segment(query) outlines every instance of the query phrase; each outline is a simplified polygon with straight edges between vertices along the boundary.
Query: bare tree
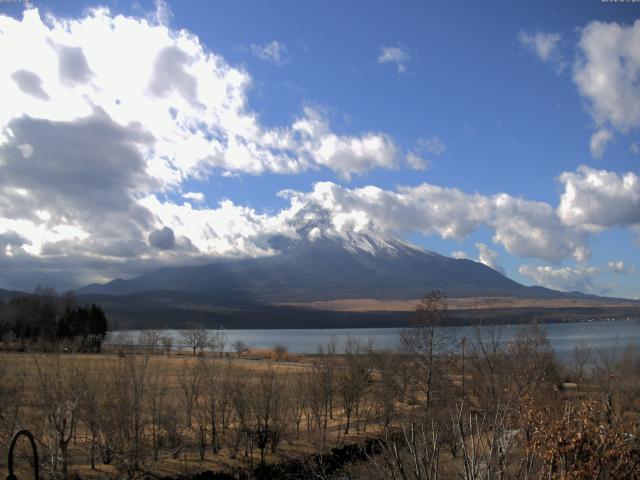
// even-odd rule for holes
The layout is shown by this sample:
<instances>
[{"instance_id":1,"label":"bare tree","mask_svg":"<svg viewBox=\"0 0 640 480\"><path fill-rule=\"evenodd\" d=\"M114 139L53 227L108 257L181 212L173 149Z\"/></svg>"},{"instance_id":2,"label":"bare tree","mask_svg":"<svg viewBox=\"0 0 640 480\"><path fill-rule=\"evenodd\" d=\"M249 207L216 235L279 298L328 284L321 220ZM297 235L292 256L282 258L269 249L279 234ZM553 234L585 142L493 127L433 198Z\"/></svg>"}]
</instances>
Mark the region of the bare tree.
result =
<instances>
[{"instance_id":1,"label":"bare tree","mask_svg":"<svg viewBox=\"0 0 640 480\"><path fill-rule=\"evenodd\" d=\"M168 379L160 363L151 366L149 370L146 401L146 408L149 418L149 431L151 438L151 445L154 460L158 460L160 451L161 440L164 427L164 420L163 415L167 408L167 404Z\"/></svg>"},{"instance_id":2,"label":"bare tree","mask_svg":"<svg viewBox=\"0 0 640 480\"><path fill-rule=\"evenodd\" d=\"M164 349L167 356L170 356L173 345L173 338L170 336L162 336L160 339L160 343L161 343Z\"/></svg>"},{"instance_id":3,"label":"bare tree","mask_svg":"<svg viewBox=\"0 0 640 480\"><path fill-rule=\"evenodd\" d=\"M101 410L104 408L101 400L101 394L103 379L107 373L103 368L96 367L91 369L85 369L80 372L79 379L80 390L79 405L79 418L89 435L90 447L90 459L91 469L95 471L96 450L101 429Z\"/></svg>"},{"instance_id":4,"label":"bare tree","mask_svg":"<svg viewBox=\"0 0 640 480\"><path fill-rule=\"evenodd\" d=\"M65 480L68 476L69 445L74 436L77 422L80 397L80 390L77 383L78 377L75 365L68 366L63 364L60 358L57 354L50 364L43 364L37 361L39 410L42 416L44 437L50 456L50 465L53 476L60 473Z\"/></svg>"},{"instance_id":5,"label":"bare tree","mask_svg":"<svg viewBox=\"0 0 640 480\"><path fill-rule=\"evenodd\" d=\"M507 367L506 354L504 347L505 340L504 327L491 321L489 324L476 326L474 336L470 343L469 356L470 371L472 378L472 389L476 399L480 402L481 408L491 410L501 403L504 390L504 384L506 380L504 371Z\"/></svg>"},{"instance_id":6,"label":"bare tree","mask_svg":"<svg viewBox=\"0 0 640 480\"><path fill-rule=\"evenodd\" d=\"M345 427L344 432L346 436L349 432L352 416L355 415L357 428L359 429L359 419L358 417L362 400L366 393L372 381L372 370L368 360L368 356L361 351L360 344L356 339L349 338L345 350L345 366L340 372L338 378L338 391L342 401L343 411L345 415Z\"/></svg>"},{"instance_id":7,"label":"bare tree","mask_svg":"<svg viewBox=\"0 0 640 480\"><path fill-rule=\"evenodd\" d=\"M509 396L507 401L521 412L523 399L539 399L546 402L550 399L553 386L558 383L557 371L548 337L545 329L537 323L519 327L515 335L506 345L508 367L505 371L507 375L506 389Z\"/></svg>"},{"instance_id":8,"label":"bare tree","mask_svg":"<svg viewBox=\"0 0 640 480\"><path fill-rule=\"evenodd\" d=\"M138 340L139 345L146 349L149 354L155 354L158 348L160 341L161 335L160 331L156 330L146 330L140 333Z\"/></svg>"},{"instance_id":9,"label":"bare tree","mask_svg":"<svg viewBox=\"0 0 640 480\"><path fill-rule=\"evenodd\" d=\"M250 348L250 346L241 340L237 340L232 343L232 347L235 351L238 357L239 357L249 352Z\"/></svg>"},{"instance_id":10,"label":"bare tree","mask_svg":"<svg viewBox=\"0 0 640 480\"><path fill-rule=\"evenodd\" d=\"M288 348L286 345L282 344L275 344L272 348L273 354L274 352L275 361L283 361L286 357L288 352Z\"/></svg>"},{"instance_id":11,"label":"bare tree","mask_svg":"<svg viewBox=\"0 0 640 480\"><path fill-rule=\"evenodd\" d=\"M421 376L420 381L424 385L425 405L428 407L433 399L436 369L451 352L453 345L453 335L449 328L445 328L448 317L448 308L446 297L441 292L433 291L424 296L420 302L415 306L411 319L412 327L405 329L401 332L401 341L405 350L413 356L420 371Z\"/></svg>"},{"instance_id":12,"label":"bare tree","mask_svg":"<svg viewBox=\"0 0 640 480\"><path fill-rule=\"evenodd\" d=\"M214 352L218 352L218 356L221 357L223 356L227 342L227 335L222 331L216 331L211 337L209 343L210 346Z\"/></svg>"},{"instance_id":13,"label":"bare tree","mask_svg":"<svg viewBox=\"0 0 640 480\"><path fill-rule=\"evenodd\" d=\"M573 365L572 372L574 377L574 381L579 385L583 383L587 367L592 357L592 349L586 341L582 340L573 348Z\"/></svg>"},{"instance_id":14,"label":"bare tree","mask_svg":"<svg viewBox=\"0 0 640 480\"><path fill-rule=\"evenodd\" d=\"M251 420L250 433L253 438L253 442L259 450L261 463L264 463L268 447L274 454L285 430L288 407L284 394L284 387L281 380L274 370L270 370L259 375L254 390L250 396L250 416Z\"/></svg>"},{"instance_id":15,"label":"bare tree","mask_svg":"<svg viewBox=\"0 0 640 480\"><path fill-rule=\"evenodd\" d=\"M373 396L377 404L377 412L383 422L383 426L387 427L392 423L397 402L402 398L402 377L400 373L403 367L403 363L401 357L396 352L390 351L371 351L369 355L373 366L377 374L377 380L372 384L373 392Z\"/></svg>"},{"instance_id":16,"label":"bare tree","mask_svg":"<svg viewBox=\"0 0 640 480\"><path fill-rule=\"evenodd\" d=\"M208 331L203 329L195 324L188 324L187 329L179 331L185 343L193 352L193 356L196 356L198 351L203 351L209 344L209 336Z\"/></svg>"},{"instance_id":17,"label":"bare tree","mask_svg":"<svg viewBox=\"0 0 640 480\"><path fill-rule=\"evenodd\" d=\"M199 393L202 371L186 359L185 359L182 365L179 377L179 385L183 395L183 406L186 421L185 426L190 430L192 426L192 417L194 405Z\"/></svg>"}]
</instances>

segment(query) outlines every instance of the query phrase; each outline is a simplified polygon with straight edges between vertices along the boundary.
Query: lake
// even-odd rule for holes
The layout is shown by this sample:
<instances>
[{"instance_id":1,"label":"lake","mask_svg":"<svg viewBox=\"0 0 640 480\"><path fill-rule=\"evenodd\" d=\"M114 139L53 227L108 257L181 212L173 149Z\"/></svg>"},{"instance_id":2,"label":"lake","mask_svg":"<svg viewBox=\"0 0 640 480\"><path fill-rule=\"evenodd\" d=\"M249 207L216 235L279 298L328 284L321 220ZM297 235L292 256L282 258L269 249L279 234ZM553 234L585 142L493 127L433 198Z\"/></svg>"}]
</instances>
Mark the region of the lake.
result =
<instances>
[{"instance_id":1,"label":"lake","mask_svg":"<svg viewBox=\"0 0 640 480\"><path fill-rule=\"evenodd\" d=\"M319 347L326 345L333 337L338 341L338 352L342 351L347 340L352 337L364 344L371 342L377 349L394 349L400 347L400 336L401 328L365 328L361 329L271 329L249 330L212 330L211 333L223 332L227 339L226 350L232 350L231 344L236 340L240 340L254 348L269 349L276 344L286 345L291 353L306 354L316 353ZM563 361L571 361L574 347L579 344L587 344L595 350L605 353L619 352L631 343L640 347L640 320L610 320L544 324L551 344L557 357ZM136 342L141 331L131 330L110 333L106 340L107 344ZM451 329L458 339L465 337L471 340L476 336L476 326L460 326ZM177 348L184 347L184 341L179 330L163 330L160 334L172 337ZM503 338L506 342L514 336L520 325L504 325Z\"/></svg>"}]
</instances>

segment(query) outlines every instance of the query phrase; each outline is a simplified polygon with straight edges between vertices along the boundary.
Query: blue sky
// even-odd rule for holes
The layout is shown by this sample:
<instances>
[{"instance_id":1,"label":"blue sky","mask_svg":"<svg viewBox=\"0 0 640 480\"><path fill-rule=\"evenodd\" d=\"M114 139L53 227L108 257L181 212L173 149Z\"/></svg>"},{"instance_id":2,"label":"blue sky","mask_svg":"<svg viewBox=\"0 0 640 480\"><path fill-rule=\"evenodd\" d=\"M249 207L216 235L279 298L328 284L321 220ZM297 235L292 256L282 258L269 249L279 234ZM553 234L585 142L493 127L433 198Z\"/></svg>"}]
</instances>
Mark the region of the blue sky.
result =
<instances>
[{"instance_id":1,"label":"blue sky","mask_svg":"<svg viewBox=\"0 0 640 480\"><path fill-rule=\"evenodd\" d=\"M156 3L130 2L1 3L0 13L21 22L25 9L38 8L39 15L82 22L98 4L108 8L111 20L119 15L175 32L184 30L203 51L218 55L225 67L242 73L249 81L240 88L245 99L241 111L254 116L262 131L292 129L297 120L310 118L305 109L315 112L331 134L354 140L372 134L393 144L393 154L364 153L377 159L347 172L335 162L350 162L351 150L325 162L321 153L308 153L310 165L287 171L197 160L206 167L185 171L179 157L167 160L172 168L183 169L180 179L155 187L140 188L130 195L151 213L109 248L129 242L133 253L106 256L132 265L130 270L116 273L129 276L159 264L173 263L209 255L257 254L265 250L258 240L291 205L290 198L277 195L281 190L295 190L303 203L319 200L308 196L318 182L328 182L358 197L346 206L333 199L329 208L334 215L358 204L374 228L400 236L427 249L485 261L520 282L632 297L639 297L640 188L637 184L640 134L640 36L640 5L589 0L569 2L274 2L236 1ZM362 200L361 189L370 185L391 193L425 184L458 190L466 195L491 199L503 193L515 201L547 204L544 235L566 237L567 247L562 253L546 255L505 229L509 221L504 212L487 214L467 228L447 234L447 219L393 221L377 218L371 202ZM97 263L106 257L90 240L97 228L88 220L68 214L60 223L72 233L56 236L32 218L30 228L44 236L38 244L18 253L19 242L0 241L13 259L5 259L12 273L0 278L4 287L25 287L34 279L24 271L46 271L54 277L61 269L43 246L57 244L52 250L70 257L70 245L89 244L76 259L77 282L104 277L96 276ZM270 226L250 227L240 237L206 238L207 221L180 219L181 232L169 221L182 214L168 207L182 203L184 192L200 192L205 200L192 203L191 209L214 210L227 198L251 225L266 222ZM81 109L69 117L41 107L21 110L18 105L4 119L4 128L15 129L20 115L73 123L87 114ZM170 227L177 247L151 253L139 245L152 230ZM36 70L24 65L35 58L18 58L6 73L26 95L31 77L14 73ZM85 38L74 32L58 42L82 48L97 85L99 78ZM27 237L30 229L19 231L20 213L0 211L6 225L0 235ZM124 125L134 120L147 127L147 116L128 117L126 122L100 104L112 121ZM605 77L609 90L619 87L625 94L613 99L597 85L598 74ZM411 152L429 167L415 170L405 159ZM434 202L431 192L408 214L413 215ZM584 195L565 199L566 208L560 212L561 197L573 188ZM465 216L464 208L476 209L476 200L468 199L453 215ZM622 212L613 219L595 218L609 209ZM240 240L253 244L246 251L227 245ZM31 189L15 173L12 188ZM613 194L626 179L632 184L620 195ZM191 72L201 90L208 80ZM42 85L48 85L47 72L36 71ZM299 147L286 149L289 156L301 155ZM8 33L0 39L8 49L12 39ZM23 34L38 36L22 23ZM620 63L607 63L603 58L620 58ZM606 140L594 146L596 133ZM113 50L108 54L117 59L123 52ZM12 161L5 149L5 166ZM210 122L208 132L219 128ZM163 135L149 127L152 136ZM481 257L483 247L491 253Z\"/></svg>"}]
</instances>

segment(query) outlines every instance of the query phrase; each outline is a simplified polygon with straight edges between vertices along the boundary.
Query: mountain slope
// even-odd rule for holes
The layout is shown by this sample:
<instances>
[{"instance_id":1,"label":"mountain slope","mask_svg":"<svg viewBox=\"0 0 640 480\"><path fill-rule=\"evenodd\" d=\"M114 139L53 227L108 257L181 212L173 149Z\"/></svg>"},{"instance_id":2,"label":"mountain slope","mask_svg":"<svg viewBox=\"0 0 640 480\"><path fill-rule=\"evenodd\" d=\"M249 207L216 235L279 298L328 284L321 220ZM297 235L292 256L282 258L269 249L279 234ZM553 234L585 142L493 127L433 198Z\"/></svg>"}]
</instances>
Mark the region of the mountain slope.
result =
<instances>
[{"instance_id":1,"label":"mountain slope","mask_svg":"<svg viewBox=\"0 0 640 480\"><path fill-rule=\"evenodd\" d=\"M207 265L163 268L130 280L118 279L103 285L93 284L78 290L78 294L128 295L148 291L174 291L223 298L235 298L267 303L298 302L355 298L414 299L433 289L443 290L450 297L482 296L549 297L571 295L537 287L526 287L482 264L470 260L454 259L423 250L395 239L387 239L365 234L352 234L345 236L320 237L314 240L291 241L284 238L274 238L272 244L280 253L272 256L244 259L227 259L215 261Z\"/></svg>"}]
</instances>

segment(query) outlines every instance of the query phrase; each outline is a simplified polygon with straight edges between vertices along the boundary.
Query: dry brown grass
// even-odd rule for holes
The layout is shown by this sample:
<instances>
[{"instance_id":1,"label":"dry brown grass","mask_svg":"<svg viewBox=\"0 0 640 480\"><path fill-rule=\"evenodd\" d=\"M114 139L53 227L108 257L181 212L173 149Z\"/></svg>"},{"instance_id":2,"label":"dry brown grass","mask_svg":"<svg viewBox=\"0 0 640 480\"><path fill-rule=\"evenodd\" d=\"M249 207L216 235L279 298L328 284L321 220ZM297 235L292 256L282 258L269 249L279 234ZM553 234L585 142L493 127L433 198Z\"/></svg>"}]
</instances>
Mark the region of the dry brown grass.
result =
<instances>
[{"instance_id":1,"label":"dry brown grass","mask_svg":"<svg viewBox=\"0 0 640 480\"><path fill-rule=\"evenodd\" d=\"M21 419L20 428L27 428L39 434L41 420L35 406L40 390L40 371L54 371L58 362L61 368L80 372L95 371L108 375L123 354L142 356L142 349L136 348L126 352L112 352L96 354L0 353L0 363L6 378L24 378L22 396L15 401L21 402ZM195 446L191 445L174 458L168 452L164 452L157 461L151 459L148 450L140 470L150 472L157 476L179 477L194 472L207 470L218 471L232 471L247 466L247 459L239 455L233 458L229 448L222 448L216 455L208 452L205 459L201 459ZM261 374L272 371L286 383L312 367L312 358L288 354L276 362L273 350L253 349L241 358L231 355L219 359L217 354L208 354L208 360L218 363L221 367L231 361L236 376L250 383L256 382ZM177 406L178 423L183 422L180 407L182 401L181 378L187 368L195 368L201 357L195 357L187 351L169 355L160 354L148 356L147 371L160 370L166 382L165 402ZM115 465L105 465L98 461L95 471L90 468L88 456L89 445L88 441L89 433L85 426L79 422L70 450L71 471L83 478L118 478L120 474ZM269 451L266 457L267 463L309 454L314 451L313 442L305 433L295 435L290 428L275 454ZM334 417L327 422L328 441L334 444L340 436L341 415L336 404ZM29 476L29 455L24 445L19 445L17 466L20 477ZM0 474L6 470L6 452L3 446L0 450ZM40 444L41 462L46 460L47 455ZM357 441L357 435L351 435L347 442ZM346 441L343 435L340 442Z\"/></svg>"},{"instance_id":2,"label":"dry brown grass","mask_svg":"<svg viewBox=\"0 0 640 480\"><path fill-rule=\"evenodd\" d=\"M463 298L448 298L447 302L450 310L485 309L502 309L511 308L515 309L530 308L564 308L575 307L586 308L610 306L627 307L638 307L638 302L613 299L550 299L503 297L467 297ZM347 299L281 304L287 306L292 306L326 310L350 312L390 312L413 311L420 299L405 300L401 299L392 299L382 300L370 298L356 298L354 299Z\"/></svg>"}]
</instances>

